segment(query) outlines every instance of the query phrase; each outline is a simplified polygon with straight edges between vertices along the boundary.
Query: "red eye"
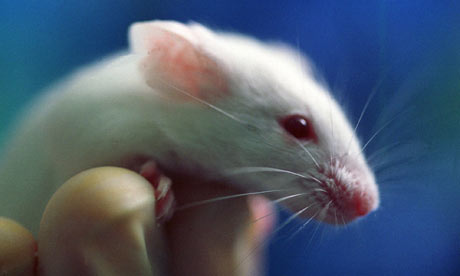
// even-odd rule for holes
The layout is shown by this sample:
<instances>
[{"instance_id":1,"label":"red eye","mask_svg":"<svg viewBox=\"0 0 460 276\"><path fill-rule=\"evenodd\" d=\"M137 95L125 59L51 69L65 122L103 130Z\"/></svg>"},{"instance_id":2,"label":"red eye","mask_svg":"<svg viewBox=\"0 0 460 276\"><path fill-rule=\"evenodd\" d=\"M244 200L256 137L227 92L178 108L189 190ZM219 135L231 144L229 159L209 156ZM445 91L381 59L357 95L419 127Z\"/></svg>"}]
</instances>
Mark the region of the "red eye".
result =
<instances>
[{"instance_id":1,"label":"red eye","mask_svg":"<svg viewBox=\"0 0 460 276\"><path fill-rule=\"evenodd\" d=\"M280 124L289 134L298 139L303 140L313 140L316 142L317 138L312 125L308 119L301 115L296 114L292 115L285 116L280 120Z\"/></svg>"}]
</instances>

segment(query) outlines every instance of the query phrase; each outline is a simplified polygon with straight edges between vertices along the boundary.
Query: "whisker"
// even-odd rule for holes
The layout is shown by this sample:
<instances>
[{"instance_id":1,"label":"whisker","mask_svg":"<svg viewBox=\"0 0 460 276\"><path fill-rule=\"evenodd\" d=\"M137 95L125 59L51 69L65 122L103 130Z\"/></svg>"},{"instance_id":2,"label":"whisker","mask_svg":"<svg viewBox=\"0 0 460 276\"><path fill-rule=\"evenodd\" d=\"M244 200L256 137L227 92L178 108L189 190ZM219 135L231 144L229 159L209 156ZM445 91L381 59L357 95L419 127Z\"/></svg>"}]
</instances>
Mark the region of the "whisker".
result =
<instances>
[{"instance_id":1,"label":"whisker","mask_svg":"<svg viewBox=\"0 0 460 276\"><path fill-rule=\"evenodd\" d=\"M404 173L395 173L391 175L386 176L386 177L379 180L381 184L381 186L388 185L389 183L398 182L402 182L403 179L409 179L411 175L412 174L410 174L406 172Z\"/></svg>"},{"instance_id":2,"label":"whisker","mask_svg":"<svg viewBox=\"0 0 460 276\"><path fill-rule=\"evenodd\" d=\"M274 231L271 233L274 234L281 230L282 229L292 221L295 219L311 207L312 206L317 204L314 203L307 206L299 211L298 211L292 215L282 224Z\"/></svg>"},{"instance_id":3,"label":"whisker","mask_svg":"<svg viewBox=\"0 0 460 276\"><path fill-rule=\"evenodd\" d=\"M299 193L297 194L291 195L280 198L271 202L275 203L279 203L288 199L295 198L293 197L298 197L303 195L307 195L311 193Z\"/></svg>"},{"instance_id":4,"label":"whisker","mask_svg":"<svg viewBox=\"0 0 460 276\"><path fill-rule=\"evenodd\" d=\"M308 225L316 216L319 212L321 210L318 210L315 214L299 227L299 229L298 229L292 234L290 236L287 240L289 241L290 240L294 237Z\"/></svg>"},{"instance_id":5,"label":"whisker","mask_svg":"<svg viewBox=\"0 0 460 276\"><path fill-rule=\"evenodd\" d=\"M369 155L367 159L368 163L372 163L376 157L397 147L405 144L405 143L401 141L397 141L395 142L382 147L381 148L376 150L371 154Z\"/></svg>"},{"instance_id":6,"label":"whisker","mask_svg":"<svg viewBox=\"0 0 460 276\"><path fill-rule=\"evenodd\" d=\"M286 226L293 220L295 219L303 213L308 209L315 204L314 203L312 204L307 206L299 211L298 211L292 215L282 224L273 231L272 230L271 235L275 234L281 230ZM265 240L252 248L244 258L240 261L236 267L240 267L248 258L251 255L258 249L265 245L269 240L267 237Z\"/></svg>"},{"instance_id":7,"label":"whisker","mask_svg":"<svg viewBox=\"0 0 460 276\"><path fill-rule=\"evenodd\" d=\"M182 211L182 210L198 206L223 200L232 199L246 196L251 195L258 195L271 193L288 191L293 189L277 189L273 190L269 190L258 192L252 192L237 194L225 196L209 199L194 202L186 204L176 207L175 211Z\"/></svg>"},{"instance_id":8,"label":"whisker","mask_svg":"<svg viewBox=\"0 0 460 276\"><path fill-rule=\"evenodd\" d=\"M341 215L341 219L343 224L343 226L347 227L347 224L346 223L343 215Z\"/></svg>"},{"instance_id":9,"label":"whisker","mask_svg":"<svg viewBox=\"0 0 460 276\"><path fill-rule=\"evenodd\" d=\"M293 141L295 141L301 148L302 149L308 154L314 163L315 165L318 169L320 168L319 164L315 158L313 156L309 150L300 142L296 139L293 139Z\"/></svg>"},{"instance_id":10,"label":"whisker","mask_svg":"<svg viewBox=\"0 0 460 276\"><path fill-rule=\"evenodd\" d=\"M327 93L329 100L329 114L330 124L332 140L335 141L334 128L333 122L332 109L332 97L331 93ZM333 146L332 152L330 152L331 158L332 160L332 155L337 152L336 151L335 147L337 146L334 143Z\"/></svg>"},{"instance_id":11,"label":"whisker","mask_svg":"<svg viewBox=\"0 0 460 276\"><path fill-rule=\"evenodd\" d=\"M272 203L276 203L276 204L289 199L297 197L304 195L308 195L310 193L298 193L300 194L296 194L283 197L276 200L272 201ZM250 222L250 224L254 223L269 216L271 216L277 212L275 211L274 211L260 217L256 218Z\"/></svg>"},{"instance_id":12,"label":"whisker","mask_svg":"<svg viewBox=\"0 0 460 276\"><path fill-rule=\"evenodd\" d=\"M389 120L376 131L364 145L361 149L361 153L364 152L364 151L370 143L371 142L377 137L377 135L394 121L398 118L403 114L407 112L407 110L401 112Z\"/></svg>"},{"instance_id":13,"label":"whisker","mask_svg":"<svg viewBox=\"0 0 460 276\"><path fill-rule=\"evenodd\" d=\"M274 211L272 212L271 212L267 214L256 218L248 223L248 225L251 224L255 223L261 220L270 216L272 216L278 212Z\"/></svg>"},{"instance_id":14,"label":"whisker","mask_svg":"<svg viewBox=\"0 0 460 276\"><path fill-rule=\"evenodd\" d=\"M370 103L376 94L382 83L384 78L382 76L372 91L369 95L361 112L357 122L354 128L353 132L356 137L357 131L357 130L365 113L367 110ZM349 141L348 144L348 150L349 148L353 139L353 136L351 136Z\"/></svg>"},{"instance_id":15,"label":"whisker","mask_svg":"<svg viewBox=\"0 0 460 276\"><path fill-rule=\"evenodd\" d=\"M333 200L330 200L325 206L322 210L321 208L320 217L318 218L323 219L325 217L329 209L331 204L332 204Z\"/></svg>"},{"instance_id":16,"label":"whisker","mask_svg":"<svg viewBox=\"0 0 460 276\"><path fill-rule=\"evenodd\" d=\"M299 157L308 164L310 163L308 162L312 159L310 158L308 158L304 156L301 154L299 154Z\"/></svg>"},{"instance_id":17,"label":"whisker","mask_svg":"<svg viewBox=\"0 0 460 276\"><path fill-rule=\"evenodd\" d=\"M319 228L320 224L321 223L317 223L315 229L308 242L305 248L308 248L309 247L311 243Z\"/></svg>"},{"instance_id":18,"label":"whisker","mask_svg":"<svg viewBox=\"0 0 460 276\"><path fill-rule=\"evenodd\" d=\"M310 174L308 176L313 180L318 183L321 184L322 184L322 181Z\"/></svg>"},{"instance_id":19,"label":"whisker","mask_svg":"<svg viewBox=\"0 0 460 276\"><path fill-rule=\"evenodd\" d=\"M312 191L315 191L322 192L327 194L328 192L326 190L319 188L317 188Z\"/></svg>"},{"instance_id":20,"label":"whisker","mask_svg":"<svg viewBox=\"0 0 460 276\"><path fill-rule=\"evenodd\" d=\"M390 169L392 169L396 167L400 167L402 165L406 165L413 164L422 159L422 157L420 156L416 156L414 153L414 155L399 159L400 160L389 160L389 161L378 164L374 167L374 172L377 176L378 175Z\"/></svg>"},{"instance_id":21,"label":"whisker","mask_svg":"<svg viewBox=\"0 0 460 276\"><path fill-rule=\"evenodd\" d=\"M160 79L159 81L163 84L187 96L205 105L222 114L233 120L243 124L249 125L257 128L257 126L251 124L239 118L234 115L229 113L218 107L206 101L201 99L182 89L176 86L164 81Z\"/></svg>"},{"instance_id":22,"label":"whisker","mask_svg":"<svg viewBox=\"0 0 460 276\"><path fill-rule=\"evenodd\" d=\"M318 220L321 220L325 215L327 213L323 211L326 210L327 210L332 202L332 200L330 200L325 207L315 214L315 216L319 214L321 215L318 218ZM317 223L317 224L314 231L307 244L306 247L308 247L311 243L313 239L316 234L318 229L319 229L320 223Z\"/></svg>"},{"instance_id":23,"label":"whisker","mask_svg":"<svg viewBox=\"0 0 460 276\"><path fill-rule=\"evenodd\" d=\"M337 213L337 209L334 209L334 212L335 224L338 225Z\"/></svg>"},{"instance_id":24,"label":"whisker","mask_svg":"<svg viewBox=\"0 0 460 276\"><path fill-rule=\"evenodd\" d=\"M233 169L227 174L232 175L248 173L271 172L288 174L299 177L301 178L310 180L313 179L311 176L302 175L302 174L282 169L275 168L269 167L242 167L244 168L239 168Z\"/></svg>"}]
</instances>

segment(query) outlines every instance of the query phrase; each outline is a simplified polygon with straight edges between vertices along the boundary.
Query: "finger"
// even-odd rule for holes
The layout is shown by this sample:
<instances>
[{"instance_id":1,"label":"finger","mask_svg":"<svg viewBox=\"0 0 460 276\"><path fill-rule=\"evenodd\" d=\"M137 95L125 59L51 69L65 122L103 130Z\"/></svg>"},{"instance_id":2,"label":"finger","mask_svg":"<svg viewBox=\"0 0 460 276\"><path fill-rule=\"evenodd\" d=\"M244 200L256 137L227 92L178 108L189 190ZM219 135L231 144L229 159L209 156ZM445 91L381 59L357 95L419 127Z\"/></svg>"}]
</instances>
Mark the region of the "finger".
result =
<instances>
[{"instance_id":1,"label":"finger","mask_svg":"<svg viewBox=\"0 0 460 276\"><path fill-rule=\"evenodd\" d=\"M36 243L31 233L16 222L7 218L0 217L0 275L17 276L30 276L34 275L35 263Z\"/></svg>"},{"instance_id":2,"label":"finger","mask_svg":"<svg viewBox=\"0 0 460 276\"><path fill-rule=\"evenodd\" d=\"M70 179L57 191L48 204L41 222L39 234L39 272L46 276L53 275L159 275L159 264L152 264L154 260L158 261L160 257L154 255L162 253L159 235L155 222L155 203L154 192L149 182L139 175L126 169L108 167L87 170Z\"/></svg>"},{"instance_id":3,"label":"finger","mask_svg":"<svg viewBox=\"0 0 460 276\"><path fill-rule=\"evenodd\" d=\"M250 222L247 229L246 243L242 243L242 247L240 251L241 266L244 266L248 272L248 275L265 275L264 264L264 253L268 244L268 240L276 222L276 211L274 205L269 200L262 196L248 196L247 202L250 213Z\"/></svg>"},{"instance_id":4,"label":"finger","mask_svg":"<svg viewBox=\"0 0 460 276\"><path fill-rule=\"evenodd\" d=\"M252 219L255 225L251 228L252 230L253 240L257 243L262 243L266 241L269 237L272 232L277 220L276 210L273 204L266 198L262 196L257 195L255 196L248 196L248 206L250 210Z\"/></svg>"},{"instance_id":5,"label":"finger","mask_svg":"<svg viewBox=\"0 0 460 276\"><path fill-rule=\"evenodd\" d=\"M166 225L166 238L171 254L171 275L195 275L246 276L263 275L261 269L263 258L262 236L268 235L275 216L267 216L272 212L271 203L255 198L251 201L244 197L240 197L201 205L177 211L172 218ZM179 206L189 203L240 193L220 183L199 183L193 186L186 180L173 179L174 183L174 192ZM263 222L267 218L271 223Z\"/></svg>"}]
</instances>

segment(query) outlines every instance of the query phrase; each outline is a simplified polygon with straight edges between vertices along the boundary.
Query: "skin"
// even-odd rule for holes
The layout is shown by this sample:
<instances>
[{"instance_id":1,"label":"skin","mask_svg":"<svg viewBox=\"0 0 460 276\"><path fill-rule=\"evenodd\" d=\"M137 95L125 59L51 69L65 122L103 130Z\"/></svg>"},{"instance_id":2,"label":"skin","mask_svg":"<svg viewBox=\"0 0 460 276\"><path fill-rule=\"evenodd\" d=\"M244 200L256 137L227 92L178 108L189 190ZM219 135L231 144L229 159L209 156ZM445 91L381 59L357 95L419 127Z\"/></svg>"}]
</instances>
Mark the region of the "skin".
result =
<instances>
[{"instance_id":1,"label":"skin","mask_svg":"<svg viewBox=\"0 0 460 276\"><path fill-rule=\"evenodd\" d=\"M267 202L257 197L225 200L177 211L169 222L159 225L155 220L155 200L153 190L149 182L134 172L114 167L103 167L85 171L68 180L51 198L43 215L37 243L30 232L12 220L4 218L0 218L0 272L10 275L163 275L167 270L170 275L184 275L193 271L195 275L258 275L261 271L262 256L260 252L274 222L274 216L268 216L274 211ZM213 183L201 186L199 190L195 190L193 185L183 185L187 180L178 178L173 185L178 204L184 204L235 193L232 189ZM34 255L38 243L38 262ZM255 217L268 217L254 222Z\"/></svg>"}]
</instances>

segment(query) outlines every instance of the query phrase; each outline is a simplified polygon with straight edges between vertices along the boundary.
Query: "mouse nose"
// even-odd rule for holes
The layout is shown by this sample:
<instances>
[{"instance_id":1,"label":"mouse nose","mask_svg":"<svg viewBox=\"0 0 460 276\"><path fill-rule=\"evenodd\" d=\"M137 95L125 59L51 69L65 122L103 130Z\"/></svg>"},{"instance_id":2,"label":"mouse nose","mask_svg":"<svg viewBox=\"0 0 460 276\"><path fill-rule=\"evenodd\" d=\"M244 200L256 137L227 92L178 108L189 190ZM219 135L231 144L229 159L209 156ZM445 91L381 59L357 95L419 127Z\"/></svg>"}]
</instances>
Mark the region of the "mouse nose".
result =
<instances>
[{"instance_id":1,"label":"mouse nose","mask_svg":"<svg viewBox=\"0 0 460 276\"><path fill-rule=\"evenodd\" d=\"M354 216L359 217L364 216L371 212L375 207L376 203L374 202L376 201L369 193L357 192L351 198L350 206L354 213Z\"/></svg>"}]
</instances>

